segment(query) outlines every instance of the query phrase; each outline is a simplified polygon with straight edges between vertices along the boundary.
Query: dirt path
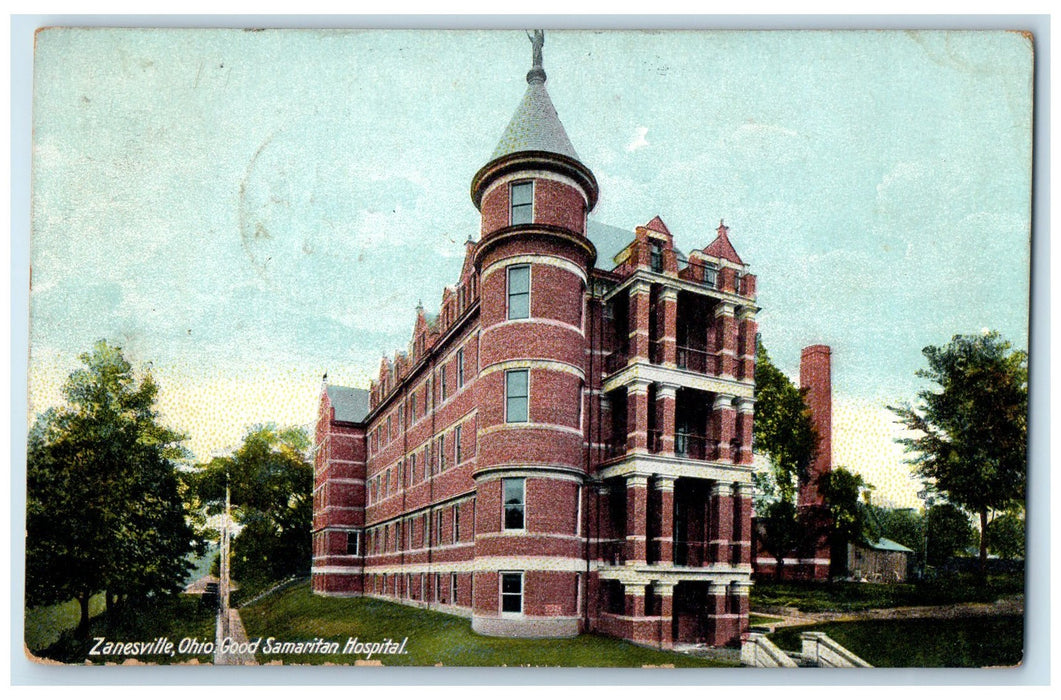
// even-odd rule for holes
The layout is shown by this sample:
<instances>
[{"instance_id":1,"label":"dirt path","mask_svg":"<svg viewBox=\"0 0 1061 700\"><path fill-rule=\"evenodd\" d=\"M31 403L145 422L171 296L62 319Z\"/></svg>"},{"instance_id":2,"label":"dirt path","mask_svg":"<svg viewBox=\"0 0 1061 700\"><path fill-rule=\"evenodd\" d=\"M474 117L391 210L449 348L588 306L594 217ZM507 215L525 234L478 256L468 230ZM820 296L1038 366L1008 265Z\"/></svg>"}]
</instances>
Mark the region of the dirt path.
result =
<instances>
[{"instance_id":1,"label":"dirt path","mask_svg":"<svg viewBox=\"0 0 1061 700\"><path fill-rule=\"evenodd\" d=\"M924 618L949 619L968 617L999 615L1016 615L1023 614L1024 606L1023 596L1017 596L990 603L967 603L937 606L919 606L872 609L857 611L835 612L805 612L792 608L770 607L759 610L753 610L751 614L758 614L779 617L778 621L761 623L761 626L769 627L771 632L779 628L828 622L841 622L878 619L884 620Z\"/></svg>"}]
</instances>

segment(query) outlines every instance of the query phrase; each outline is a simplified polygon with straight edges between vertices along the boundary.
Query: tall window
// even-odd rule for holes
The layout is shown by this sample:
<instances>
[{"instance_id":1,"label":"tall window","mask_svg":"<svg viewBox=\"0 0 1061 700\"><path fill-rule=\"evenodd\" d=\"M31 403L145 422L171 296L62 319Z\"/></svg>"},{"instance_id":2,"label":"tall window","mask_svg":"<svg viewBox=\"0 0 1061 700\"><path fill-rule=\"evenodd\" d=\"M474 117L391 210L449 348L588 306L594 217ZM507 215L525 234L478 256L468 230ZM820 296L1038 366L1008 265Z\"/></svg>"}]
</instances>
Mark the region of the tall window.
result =
<instances>
[{"instance_id":1,"label":"tall window","mask_svg":"<svg viewBox=\"0 0 1061 700\"><path fill-rule=\"evenodd\" d=\"M525 505L525 480L521 478L506 478L502 480L503 496L503 530L520 530L525 528L525 519L524 515Z\"/></svg>"},{"instance_id":2,"label":"tall window","mask_svg":"<svg viewBox=\"0 0 1061 700\"><path fill-rule=\"evenodd\" d=\"M409 469L410 475L410 482L415 484L416 478L416 454L414 453L410 455L410 465Z\"/></svg>"},{"instance_id":3,"label":"tall window","mask_svg":"<svg viewBox=\"0 0 1061 700\"><path fill-rule=\"evenodd\" d=\"M454 464L459 465L462 459L461 445L462 437L462 426L458 425L454 431Z\"/></svg>"},{"instance_id":4,"label":"tall window","mask_svg":"<svg viewBox=\"0 0 1061 700\"><path fill-rule=\"evenodd\" d=\"M528 401L529 393L528 389L529 370L510 370L505 372L506 422L528 422Z\"/></svg>"},{"instance_id":5,"label":"tall window","mask_svg":"<svg viewBox=\"0 0 1061 700\"><path fill-rule=\"evenodd\" d=\"M464 385L464 354L463 347L456 352L456 363L457 383L458 389Z\"/></svg>"},{"instance_id":6,"label":"tall window","mask_svg":"<svg viewBox=\"0 0 1061 700\"><path fill-rule=\"evenodd\" d=\"M459 515L459 506L455 504L452 508L453 534L453 542L458 542L460 538Z\"/></svg>"},{"instance_id":7,"label":"tall window","mask_svg":"<svg viewBox=\"0 0 1061 700\"><path fill-rule=\"evenodd\" d=\"M440 544L442 542L443 522L443 510L439 509L436 513L436 526L437 538Z\"/></svg>"},{"instance_id":8,"label":"tall window","mask_svg":"<svg viewBox=\"0 0 1061 700\"><path fill-rule=\"evenodd\" d=\"M529 318L530 276L530 267L525 265L507 267L507 283L508 287L507 294L507 319L518 319Z\"/></svg>"},{"instance_id":9,"label":"tall window","mask_svg":"<svg viewBox=\"0 0 1061 700\"><path fill-rule=\"evenodd\" d=\"M357 556L359 555L359 539L357 531L348 531L347 538L346 555Z\"/></svg>"},{"instance_id":10,"label":"tall window","mask_svg":"<svg viewBox=\"0 0 1061 700\"><path fill-rule=\"evenodd\" d=\"M523 588L523 572L501 572L501 578L500 584L501 588L501 613L522 614Z\"/></svg>"},{"instance_id":11,"label":"tall window","mask_svg":"<svg viewBox=\"0 0 1061 700\"><path fill-rule=\"evenodd\" d=\"M437 454L439 470L444 470L446 466L445 462L444 439L444 435L438 437Z\"/></svg>"},{"instance_id":12,"label":"tall window","mask_svg":"<svg viewBox=\"0 0 1061 700\"><path fill-rule=\"evenodd\" d=\"M658 243L652 242L650 249L650 261L651 269L655 272L663 272L663 255L662 246Z\"/></svg>"},{"instance_id":13,"label":"tall window","mask_svg":"<svg viewBox=\"0 0 1061 700\"><path fill-rule=\"evenodd\" d=\"M707 286L714 288L717 282L717 276L718 270L713 264L706 264L704 267L704 281Z\"/></svg>"},{"instance_id":14,"label":"tall window","mask_svg":"<svg viewBox=\"0 0 1061 700\"><path fill-rule=\"evenodd\" d=\"M533 223L533 182L520 182L511 184L510 194L511 198L511 206L510 225Z\"/></svg>"},{"instance_id":15,"label":"tall window","mask_svg":"<svg viewBox=\"0 0 1061 700\"><path fill-rule=\"evenodd\" d=\"M447 398L446 369L445 366L440 368L439 372L440 400L444 402Z\"/></svg>"},{"instance_id":16,"label":"tall window","mask_svg":"<svg viewBox=\"0 0 1061 700\"><path fill-rule=\"evenodd\" d=\"M450 604L457 604L458 596L458 583L457 585L458 578L456 573L450 573Z\"/></svg>"}]
</instances>

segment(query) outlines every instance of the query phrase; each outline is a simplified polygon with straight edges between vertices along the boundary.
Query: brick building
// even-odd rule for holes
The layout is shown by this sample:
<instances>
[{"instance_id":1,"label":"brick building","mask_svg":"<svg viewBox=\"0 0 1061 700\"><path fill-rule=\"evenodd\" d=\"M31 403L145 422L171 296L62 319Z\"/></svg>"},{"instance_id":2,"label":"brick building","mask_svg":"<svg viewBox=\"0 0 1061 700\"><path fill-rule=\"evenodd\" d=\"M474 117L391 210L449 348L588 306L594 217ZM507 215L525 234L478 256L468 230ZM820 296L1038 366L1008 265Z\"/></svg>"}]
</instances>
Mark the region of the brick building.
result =
<instances>
[{"instance_id":1,"label":"brick building","mask_svg":"<svg viewBox=\"0 0 1061 700\"><path fill-rule=\"evenodd\" d=\"M382 361L370 390L324 386L316 435L312 587L320 595L366 595L469 617L476 632L489 635L558 637L593 631L665 648L677 643L736 644L747 627L751 563L751 454L756 324L755 279L732 246L724 224L705 248L682 255L659 216L622 238L607 226L591 232L586 221L598 198L598 181L576 154L547 93L538 47L525 94L491 158L472 178L470 197L482 216L478 240L468 240L459 280L444 291L438 314L418 310L408 350Z\"/></svg>"}]
</instances>

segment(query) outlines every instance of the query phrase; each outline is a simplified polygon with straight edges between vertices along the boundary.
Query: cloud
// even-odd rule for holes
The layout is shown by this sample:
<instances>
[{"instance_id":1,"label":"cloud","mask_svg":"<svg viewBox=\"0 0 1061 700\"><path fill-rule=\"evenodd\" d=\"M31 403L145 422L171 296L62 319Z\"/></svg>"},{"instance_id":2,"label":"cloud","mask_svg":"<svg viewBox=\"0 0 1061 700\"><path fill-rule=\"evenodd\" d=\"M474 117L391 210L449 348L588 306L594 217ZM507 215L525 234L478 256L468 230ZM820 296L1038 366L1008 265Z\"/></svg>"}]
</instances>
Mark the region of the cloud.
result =
<instances>
[{"instance_id":1,"label":"cloud","mask_svg":"<svg viewBox=\"0 0 1061 700\"><path fill-rule=\"evenodd\" d=\"M649 142L645 139L649 128L642 126L636 128L635 136L625 147L626 152L633 152L649 145Z\"/></svg>"}]
</instances>

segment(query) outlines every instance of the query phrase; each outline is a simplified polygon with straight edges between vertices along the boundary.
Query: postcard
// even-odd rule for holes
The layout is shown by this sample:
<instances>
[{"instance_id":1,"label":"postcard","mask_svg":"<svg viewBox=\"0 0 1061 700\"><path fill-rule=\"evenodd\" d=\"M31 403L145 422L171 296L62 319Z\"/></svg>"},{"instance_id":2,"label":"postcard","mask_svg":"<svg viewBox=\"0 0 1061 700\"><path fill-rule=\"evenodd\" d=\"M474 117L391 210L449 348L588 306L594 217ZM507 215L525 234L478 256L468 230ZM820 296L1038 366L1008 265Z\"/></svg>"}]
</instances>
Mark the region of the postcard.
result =
<instances>
[{"instance_id":1,"label":"postcard","mask_svg":"<svg viewBox=\"0 0 1061 700\"><path fill-rule=\"evenodd\" d=\"M33 662L59 664L633 667L1016 667L1023 661L1034 37L1019 31L706 31L179 29L48 27L37 32L34 57L30 325L24 650Z\"/></svg>"}]
</instances>

